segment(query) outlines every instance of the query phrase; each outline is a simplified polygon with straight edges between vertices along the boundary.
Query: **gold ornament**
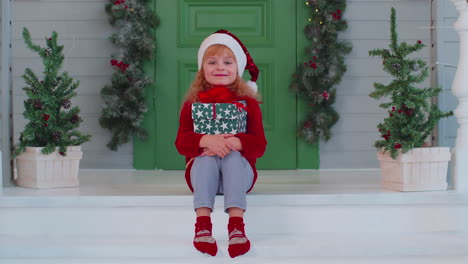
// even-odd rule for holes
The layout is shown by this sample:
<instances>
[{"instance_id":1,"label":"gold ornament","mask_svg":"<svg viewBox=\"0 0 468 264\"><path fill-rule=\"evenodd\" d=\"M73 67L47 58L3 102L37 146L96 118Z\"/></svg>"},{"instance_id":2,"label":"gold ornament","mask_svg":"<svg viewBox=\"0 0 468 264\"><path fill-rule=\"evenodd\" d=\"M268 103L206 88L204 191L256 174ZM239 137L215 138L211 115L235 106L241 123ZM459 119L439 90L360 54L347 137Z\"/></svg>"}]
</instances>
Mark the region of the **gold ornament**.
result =
<instances>
[{"instance_id":1,"label":"gold ornament","mask_svg":"<svg viewBox=\"0 0 468 264\"><path fill-rule=\"evenodd\" d=\"M313 20L310 18L307 20L310 22Z\"/></svg>"}]
</instances>

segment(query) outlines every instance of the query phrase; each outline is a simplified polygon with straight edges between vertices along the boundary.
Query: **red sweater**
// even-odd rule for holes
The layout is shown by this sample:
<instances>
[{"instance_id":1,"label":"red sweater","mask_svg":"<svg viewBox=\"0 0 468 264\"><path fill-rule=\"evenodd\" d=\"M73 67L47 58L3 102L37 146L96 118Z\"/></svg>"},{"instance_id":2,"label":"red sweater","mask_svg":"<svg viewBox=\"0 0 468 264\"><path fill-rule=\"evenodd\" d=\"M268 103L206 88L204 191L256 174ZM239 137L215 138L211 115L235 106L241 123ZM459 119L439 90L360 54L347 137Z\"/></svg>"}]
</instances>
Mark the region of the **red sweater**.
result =
<instances>
[{"instance_id":1,"label":"red sweater","mask_svg":"<svg viewBox=\"0 0 468 264\"><path fill-rule=\"evenodd\" d=\"M254 180L252 185L248 192L253 188L258 176L257 171L255 166L257 158L261 157L264 153L266 148L267 142L264 134L264 130L262 120L262 115L258 103L255 99L247 98L240 98L237 100L246 100L247 104L247 132L235 134L241 141L243 149L241 153L247 160L251 166L254 173ZM180 154L186 156L186 166L185 177L188 185L193 193L193 188L190 179L190 172L194 158L201 155L204 150L198 146L203 134L193 132L193 122L191 114L191 102L184 102L180 116L180 121L177 137L175 143L176 148Z\"/></svg>"}]
</instances>

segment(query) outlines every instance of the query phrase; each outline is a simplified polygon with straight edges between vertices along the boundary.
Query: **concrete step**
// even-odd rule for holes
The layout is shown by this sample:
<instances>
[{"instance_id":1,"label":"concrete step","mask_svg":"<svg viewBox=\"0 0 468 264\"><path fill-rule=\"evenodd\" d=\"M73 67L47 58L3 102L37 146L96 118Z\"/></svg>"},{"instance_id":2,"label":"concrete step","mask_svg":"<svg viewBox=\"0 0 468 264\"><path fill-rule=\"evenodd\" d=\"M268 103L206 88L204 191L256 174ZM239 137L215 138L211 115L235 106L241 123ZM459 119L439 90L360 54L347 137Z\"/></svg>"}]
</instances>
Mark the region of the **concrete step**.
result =
<instances>
[{"instance_id":1,"label":"concrete step","mask_svg":"<svg viewBox=\"0 0 468 264\"><path fill-rule=\"evenodd\" d=\"M402 258L431 257L465 257L468 261L468 233L435 232L431 233L360 233L353 232L343 233L317 233L312 236L302 236L283 234L260 235L252 231L248 236L252 243L251 251L245 256L249 258L293 258L297 257L324 258L348 258L384 258L398 257ZM183 236L169 236L165 235L151 236L91 236L18 236L14 237L2 236L0 243L0 259L46 259L50 258L69 259L83 258L88 259L98 258L137 259L164 259L168 261L179 258L190 259L204 258L209 255L202 254L194 249L192 243L193 234L189 233ZM229 259L227 235L215 234L218 244L219 250L216 258Z\"/></svg>"},{"instance_id":2,"label":"concrete step","mask_svg":"<svg viewBox=\"0 0 468 264\"><path fill-rule=\"evenodd\" d=\"M324 195L264 195L248 197L248 209L245 216L246 224L258 234L269 234L275 229L275 233L295 235L311 234L323 232L449 232L468 232L468 200L466 196L444 192L446 195L425 193L417 195ZM57 197L16 197L0 198L0 235L167 235L181 235L192 232L195 217L190 196L161 196L157 197L75 197L71 198ZM228 216L223 212L222 197L218 195L213 216L214 232L224 234Z\"/></svg>"},{"instance_id":3,"label":"concrete step","mask_svg":"<svg viewBox=\"0 0 468 264\"><path fill-rule=\"evenodd\" d=\"M252 250L245 256L235 259L233 263L315 263L339 263L346 259L345 263L385 263L389 259L402 263L408 258L416 263L438 263L425 260L449 259L468 264L468 196L452 192L417 193L298 195L248 195L249 206L245 218L247 235L252 240ZM212 216L214 237L218 240L219 252L214 258L198 253L192 246L194 219L191 196L138 196L37 197L0 197L0 263L26 263L33 260L54 263L69 263L60 261L77 261L72 263L137 263L196 263L200 260L207 261L202 263L231 263L227 252L227 234L226 225L229 217L223 211L223 196L216 197L216 207Z\"/></svg>"},{"instance_id":4,"label":"concrete step","mask_svg":"<svg viewBox=\"0 0 468 264\"><path fill-rule=\"evenodd\" d=\"M77 259L64 258L44 259L0 259L0 264L221 264L225 263L248 264L396 264L466 264L468 259L466 256L423 256L411 257L413 256L397 257L393 256L384 258L380 257L263 257L259 257L243 256L233 259L226 258L205 256L200 256L196 258L188 258L178 257L170 259L160 258L135 258L123 259L119 258Z\"/></svg>"}]
</instances>

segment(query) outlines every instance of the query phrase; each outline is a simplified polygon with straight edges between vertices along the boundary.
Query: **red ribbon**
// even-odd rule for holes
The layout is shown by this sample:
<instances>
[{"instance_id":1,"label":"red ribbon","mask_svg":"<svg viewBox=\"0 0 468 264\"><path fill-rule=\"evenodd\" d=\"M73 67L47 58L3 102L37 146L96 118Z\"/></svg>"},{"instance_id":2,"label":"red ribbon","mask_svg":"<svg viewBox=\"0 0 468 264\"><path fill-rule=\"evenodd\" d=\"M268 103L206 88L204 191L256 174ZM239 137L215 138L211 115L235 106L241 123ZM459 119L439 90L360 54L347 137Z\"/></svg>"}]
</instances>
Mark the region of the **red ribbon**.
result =
<instances>
[{"instance_id":1,"label":"red ribbon","mask_svg":"<svg viewBox=\"0 0 468 264\"><path fill-rule=\"evenodd\" d=\"M233 92L232 92L226 87L218 86L210 89L206 91L202 91L198 92L198 97L201 103L229 103L237 100L238 99L237 95Z\"/></svg>"},{"instance_id":2,"label":"red ribbon","mask_svg":"<svg viewBox=\"0 0 468 264\"><path fill-rule=\"evenodd\" d=\"M240 110L241 108L244 109L246 112L247 110L247 108L243 103L239 102L232 102L232 104L236 105L236 106L238 110L238 111L242 111Z\"/></svg>"},{"instance_id":3,"label":"red ribbon","mask_svg":"<svg viewBox=\"0 0 468 264\"><path fill-rule=\"evenodd\" d=\"M222 86L216 86L206 91L202 91L198 92L198 97L201 103L230 103L235 104L238 110L241 108L247 111L247 107L242 103L236 101L243 100L243 99L238 97L235 93L229 90L229 88ZM215 110L213 105L213 117L216 118ZM259 103L263 103L252 99Z\"/></svg>"}]
</instances>

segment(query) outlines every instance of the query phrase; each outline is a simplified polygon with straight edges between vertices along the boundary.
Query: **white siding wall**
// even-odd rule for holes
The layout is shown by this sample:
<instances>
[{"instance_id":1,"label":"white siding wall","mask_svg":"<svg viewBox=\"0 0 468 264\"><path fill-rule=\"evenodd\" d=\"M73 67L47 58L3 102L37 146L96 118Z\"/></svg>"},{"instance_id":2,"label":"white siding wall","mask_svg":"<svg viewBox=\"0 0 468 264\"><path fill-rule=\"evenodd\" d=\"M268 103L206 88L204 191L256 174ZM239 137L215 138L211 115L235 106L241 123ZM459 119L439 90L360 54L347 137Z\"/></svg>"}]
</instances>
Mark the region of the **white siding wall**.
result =
<instances>
[{"instance_id":1,"label":"white siding wall","mask_svg":"<svg viewBox=\"0 0 468 264\"><path fill-rule=\"evenodd\" d=\"M437 12L437 21L436 25L437 39L436 43L438 60L437 73L438 84L443 90L439 97L439 106L446 111L450 110L454 110L458 103L456 97L451 93L452 84L455 74L459 56L459 38L458 33L454 30L453 25L458 18L458 12L453 4L450 0L436 0ZM439 124L439 144L442 146L446 146L453 147L455 144L457 124L456 118L453 116L449 118L441 120Z\"/></svg>"},{"instance_id":2,"label":"white siding wall","mask_svg":"<svg viewBox=\"0 0 468 264\"><path fill-rule=\"evenodd\" d=\"M44 45L45 36L50 36L53 30L57 31L60 44L64 45L65 60L63 69L82 84L76 89L78 94L72 101L72 106L79 106L81 110L81 115L84 121L80 128L81 132L92 134L92 141L82 146L84 153L81 168L113 168L117 169L132 168L132 144L127 144L120 148L118 152L111 151L105 146L110 138L110 132L100 127L98 120L100 115L102 102L100 92L104 85L110 82L110 77L112 73L110 65L110 54L116 50L108 39L114 29L109 25L104 8L107 1L101 0L23 0L13 1L12 10L13 76L12 75L13 89L14 138L16 143L20 132L28 121L23 118L22 113L24 108L23 101L27 98L22 89L25 85L21 76L26 67L30 67L36 74L42 73L43 69L42 64L38 56L26 47L22 38L22 29L25 25L30 31L34 41Z\"/></svg>"},{"instance_id":3,"label":"white siding wall","mask_svg":"<svg viewBox=\"0 0 468 264\"><path fill-rule=\"evenodd\" d=\"M3 123L2 114L2 87L0 87L0 145L3 145L3 140L2 142L3 134L2 127ZM0 188L2 188L4 179L3 174L3 156L2 151L3 153L3 146L1 150L0 148ZM0 2L0 55L1 53L3 40L2 42L2 16L3 4L4 3ZM1 73L3 69L2 64L3 66L2 59L1 57L0 59L0 85L2 85L2 78ZM2 56L3 58L3 53Z\"/></svg>"},{"instance_id":4,"label":"white siding wall","mask_svg":"<svg viewBox=\"0 0 468 264\"><path fill-rule=\"evenodd\" d=\"M1 32L2 28L2 15L3 5L0 1L0 52L1 50L3 41L2 40L2 36ZM1 127L2 123L2 116L1 114L2 108L0 104L0 143L1 141L2 135L1 131L2 131ZM0 57L0 73L2 72L3 68L2 65L2 61ZM0 98L2 98L2 89L0 89ZM2 78L1 73L0 75L0 86L1 84ZM1 104L1 99L0 102Z\"/></svg>"},{"instance_id":5,"label":"white siding wall","mask_svg":"<svg viewBox=\"0 0 468 264\"><path fill-rule=\"evenodd\" d=\"M22 89L24 83L21 77L26 67L30 67L37 73L42 72L41 61L25 47L21 34L23 25L29 28L35 41L43 44L44 37L49 36L53 29L57 31L62 44L65 45L65 62L64 69L82 83L77 90L78 96L71 102L81 108L84 121L81 127L82 132L93 134L92 142L82 145L85 153L82 163L82 168L132 168L132 145L128 144L120 148L118 152L109 151L105 146L110 136L109 132L101 128L98 122L102 103L99 93L101 89L110 79L109 54L115 50L107 37L114 31L107 21L104 5L108 1L100 0L23 0L12 2L13 77L14 137L16 142L26 121L22 116L23 101L26 97ZM378 103L367 96L373 89L373 81L387 83L392 79L382 69L380 60L367 56L370 49L387 47L389 42L389 18L391 5L397 8L398 29L400 40L411 42L422 40L425 44L430 44L430 1L347 0L346 17L350 26L343 38L352 41L353 51L347 58L348 71L338 89L336 107L341 117L333 130L334 136L329 143L322 144L320 150L321 168L378 168L373 142L379 138L375 126L386 116L386 112L378 107ZM430 51L427 47L418 56L429 61ZM422 85L429 86L429 79Z\"/></svg>"},{"instance_id":6,"label":"white siding wall","mask_svg":"<svg viewBox=\"0 0 468 264\"><path fill-rule=\"evenodd\" d=\"M387 48L390 40L390 10L393 5L396 10L399 40L414 43L419 39L428 46L419 53L414 55L420 57L430 63L430 32L431 6L430 1L421 1L348 0L345 16L349 26L348 30L342 34L342 38L351 41L354 50L347 57L346 61L348 69L343 80L337 89L337 98L335 106L340 115L340 119L333 129L333 136L330 142L321 144L320 149L320 168L324 169L337 168L378 168L379 164L376 158L376 150L373 145L379 136L376 126L387 115L386 111L378 107L379 103L367 95L373 90L373 82L379 82L387 84L392 80L391 76L382 70L382 60L368 55L368 51L377 48ZM421 86L430 86L429 77Z\"/></svg>"}]
</instances>

